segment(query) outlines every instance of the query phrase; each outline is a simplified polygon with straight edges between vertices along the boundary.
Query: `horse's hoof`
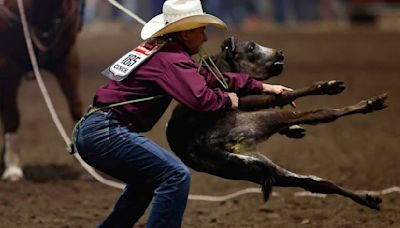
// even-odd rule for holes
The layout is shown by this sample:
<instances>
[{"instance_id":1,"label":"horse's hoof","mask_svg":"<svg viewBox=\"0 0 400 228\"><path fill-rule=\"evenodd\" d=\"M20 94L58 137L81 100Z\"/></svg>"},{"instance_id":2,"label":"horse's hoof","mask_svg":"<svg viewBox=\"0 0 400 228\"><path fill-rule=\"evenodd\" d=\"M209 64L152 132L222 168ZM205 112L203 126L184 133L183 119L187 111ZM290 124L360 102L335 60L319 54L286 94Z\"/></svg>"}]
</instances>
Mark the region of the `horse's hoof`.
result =
<instances>
[{"instance_id":1,"label":"horse's hoof","mask_svg":"<svg viewBox=\"0 0 400 228\"><path fill-rule=\"evenodd\" d=\"M331 81L323 82L317 86L320 90L322 94L333 95L339 94L340 93L345 89L345 85L343 81L337 80L329 80Z\"/></svg>"},{"instance_id":2,"label":"horse's hoof","mask_svg":"<svg viewBox=\"0 0 400 228\"><path fill-rule=\"evenodd\" d=\"M8 167L4 172L2 176L2 179L6 181L17 181L23 178L23 172L21 168L16 166L10 166L12 167Z\"/></svg>"}]
</instances>

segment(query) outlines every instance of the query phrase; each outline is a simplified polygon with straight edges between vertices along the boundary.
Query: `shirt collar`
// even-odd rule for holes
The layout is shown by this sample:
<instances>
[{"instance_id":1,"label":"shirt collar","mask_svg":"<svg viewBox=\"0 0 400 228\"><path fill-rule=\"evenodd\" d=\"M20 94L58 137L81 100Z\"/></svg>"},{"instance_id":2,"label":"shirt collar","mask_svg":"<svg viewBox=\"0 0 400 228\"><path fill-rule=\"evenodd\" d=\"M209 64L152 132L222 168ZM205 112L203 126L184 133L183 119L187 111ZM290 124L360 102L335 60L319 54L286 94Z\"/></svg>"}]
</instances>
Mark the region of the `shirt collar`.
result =
<instances>
[{"instance_id":1,"label":"shirt collar","mask_svg":"<svg viewBox=\"0 0 400 228\"><path fill-rule=\"evenodd\" d=\"M181 50L187 54L187 55L191 56L190 51L190 49L185 45L177 39L175 38L168 38L168 42L167 45L165 45L163 49L166 50Z\"/></svg>"}]
</instances>

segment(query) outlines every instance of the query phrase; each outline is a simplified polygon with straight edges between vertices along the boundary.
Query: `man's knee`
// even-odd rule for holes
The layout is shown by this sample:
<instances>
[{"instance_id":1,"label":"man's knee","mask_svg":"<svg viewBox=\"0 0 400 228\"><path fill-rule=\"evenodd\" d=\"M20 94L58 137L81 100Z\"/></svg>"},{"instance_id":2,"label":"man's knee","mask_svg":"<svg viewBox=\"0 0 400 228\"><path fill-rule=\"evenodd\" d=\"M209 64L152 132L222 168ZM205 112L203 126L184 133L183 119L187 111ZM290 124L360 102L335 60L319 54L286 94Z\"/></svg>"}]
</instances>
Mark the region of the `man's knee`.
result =
<instances>
[{"instance_id":1,"label":"man's knee","mask_svg":"<svg viewBox=\"0 0 400 228\"><path fill-rule=\"evenodd\" d=\"M191 178L191 174L189 168L183 165L182 165L179 172L181 177L181 182L186 184L189 185L190 185Z\"/></svg>"},{"instance_id":2,"label":"man's knee","mask_svg":"<svg viewBox=\"0 0 400 228\"><path fill-rule=\"evenodd\" d=\"M190 171L186 166L182 165L181 165L174 170L174 173L169 180L175 184L180 185L180 186L189 188L191 179L191 175Z\"/></svg>"}]
</instances>

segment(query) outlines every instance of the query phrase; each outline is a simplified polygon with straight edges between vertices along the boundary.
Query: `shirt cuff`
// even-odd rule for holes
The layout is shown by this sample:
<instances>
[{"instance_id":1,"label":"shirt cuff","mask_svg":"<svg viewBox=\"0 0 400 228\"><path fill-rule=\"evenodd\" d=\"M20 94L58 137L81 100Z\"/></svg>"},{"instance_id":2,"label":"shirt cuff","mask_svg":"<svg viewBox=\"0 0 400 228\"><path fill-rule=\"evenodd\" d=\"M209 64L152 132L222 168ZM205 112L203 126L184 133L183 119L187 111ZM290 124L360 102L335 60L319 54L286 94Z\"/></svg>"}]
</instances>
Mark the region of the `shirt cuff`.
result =
<instances>
[{"instance_id":1,"label":"shirt cuff","mask_svg":"<svg viewBox=\"0 0 400 228\"><path fill-rule=\"evenodd\" d=\"M229 96L228 95L225 103L224 106L225 109L230 109L232 106L232 102Z\"/></svg>"},{"instance_id":2,"label":"shirt cuff","mask_svg":"<svg viewBox=\"0 0 400 228\"><path fill-rule=\"evenodd\" d=\"M260 81L255 80L254 85L256 89L259 93L262 93L263 89L263 83L264 82Z\"/></svg>"}]
</instances>

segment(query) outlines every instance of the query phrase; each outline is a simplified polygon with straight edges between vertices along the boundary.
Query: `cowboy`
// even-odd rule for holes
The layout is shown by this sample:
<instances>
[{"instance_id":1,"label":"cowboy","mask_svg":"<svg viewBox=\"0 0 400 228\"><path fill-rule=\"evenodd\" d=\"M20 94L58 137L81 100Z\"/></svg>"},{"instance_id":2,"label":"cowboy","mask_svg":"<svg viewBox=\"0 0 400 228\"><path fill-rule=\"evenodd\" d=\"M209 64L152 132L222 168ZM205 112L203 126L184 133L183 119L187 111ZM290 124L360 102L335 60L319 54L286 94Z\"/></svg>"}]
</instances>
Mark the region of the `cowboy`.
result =
<instances>
[{"instance_id":1,"label":"cowboy","mask_svg":"<svg viewBox=\"0 0 400 228\"><path fill-rule=\"evenodd\" d=\"M118 61L108 69L111 80L96 91L93 102L94 107L114 107L112 108L97 108L84 118L77 127L75 145L81 156L89 165L122 181L127 184L110 215L98 227L132 227L143 214L152 200L152 206L146 227L180 227L187 201L190 184L190 171L182 162L166 150L138 133L149 131L162 116L172 99L194 110L201 112L238 108L238 98L236 93L248 94L267 93L277 94L290 89L279 85L270 85L251 79L248 75L236 73L225 73L224 78L227 84L226 89L221 86L211 72L199 66L190 56L198 52L202 44L206 41L205 26L210 25L223 29L227 26L219 19L203 12L200 0L168 0L164 3L162 13L149 21L142 29L141 36L145 43ZM128 102L142 99L142 102ZM147 57L143 62L138 59Z\"/></svg>"}]
</instances>

